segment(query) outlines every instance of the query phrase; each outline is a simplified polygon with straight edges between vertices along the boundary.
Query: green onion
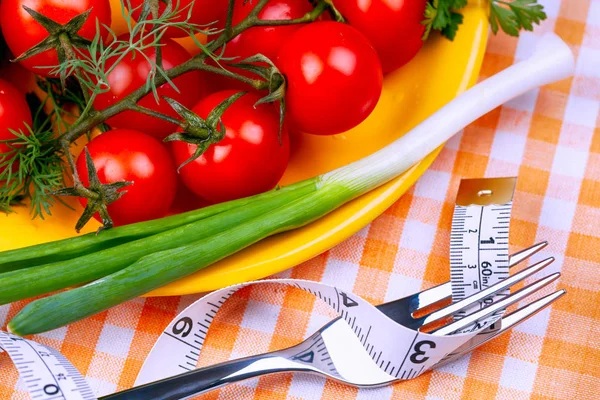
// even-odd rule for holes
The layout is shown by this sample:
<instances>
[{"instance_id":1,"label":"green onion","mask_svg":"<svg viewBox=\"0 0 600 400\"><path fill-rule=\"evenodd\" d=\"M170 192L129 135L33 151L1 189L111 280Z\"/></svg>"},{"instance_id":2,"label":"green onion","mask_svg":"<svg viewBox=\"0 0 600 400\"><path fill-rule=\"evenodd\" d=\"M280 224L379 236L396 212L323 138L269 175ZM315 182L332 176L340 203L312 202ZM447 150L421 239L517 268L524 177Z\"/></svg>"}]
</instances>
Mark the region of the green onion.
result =
<instances>
[{"instance_id":1,"label":"green onion","mask_svg":"<svg viewBox=\"0 0 600 400\"><path fill-rule=\"evenodd\" d=\"M350 197L341 198L336 186L327 186L316 192L307 195L297 200L223 232L185 246L153 253L143 257L126 268L90 284L35 301L28 306L10 322L11 331L20 335L24 335L53 329L89 316L143 294L157 287L157 282L163 285L190 274L261 239L276 233L298 227L327 213L338 207L341 201ZM64 310L58 313L48 310Z\"/></svg>"},{"instance_id":2,"label":"green onion","mask_svg":"<svg viewBox=\"0 0 600 400\"><path fill-rule=\"evenodd\" d=\"M118 227L103 231L99 234L91 233L67 239L1 252L0 265L0 273L67 260L118 245L143 238L210 217L234 209L247 206L256 202L267 200L275 196L297 188L311 182L302 182L280 189L270 191L259 195L219 204L192 211L155 220Z\"/></svg>"},{"instance_id":3,"label":"green onion","mask_svg":"<svg viewBox=\"0 0 600 400\"><path fill-rule=\"evenodd\" d=\"M315 182L312 178L301 185L294 185L294 190L287 189L276 192L270 192L270 196L261 196L260 201L249 202L243 207L238 207L208 217L199 222L191 223L144 238L129 242L89 254L58 262L0 274L0 305L23 299L86 283L105 276L126 267L151 252L158 252L198 241L233 227L301 197L316 190Z\"/></svg>"},{"instance_id":4,"label":"green onion","mask_svg":"<svg viewBox=\"0 0 600 400\"><path fill-rule=\"evenodd\" d=\"M84 286L34 301L25 307L7 326L12 332L22 335L36 333L59 327L97 313L192 273L271 235L305 225L335 209L350 200L359 196L399 175L446 141L462 128L503 103L533 88L570 76L574 67L573 57L567 45L555 35L546 35L532 58L519 63L475 86L452 101L410 132L385 148L367 157L314 179L315 190L238 224L224 227L216 233L186 245L153 252L140 258L126 267ZM222 218L230 212L223 212L213 218ZM207 222L204 220L196 223L201 226Z\"/></svg>"}]
</instances>

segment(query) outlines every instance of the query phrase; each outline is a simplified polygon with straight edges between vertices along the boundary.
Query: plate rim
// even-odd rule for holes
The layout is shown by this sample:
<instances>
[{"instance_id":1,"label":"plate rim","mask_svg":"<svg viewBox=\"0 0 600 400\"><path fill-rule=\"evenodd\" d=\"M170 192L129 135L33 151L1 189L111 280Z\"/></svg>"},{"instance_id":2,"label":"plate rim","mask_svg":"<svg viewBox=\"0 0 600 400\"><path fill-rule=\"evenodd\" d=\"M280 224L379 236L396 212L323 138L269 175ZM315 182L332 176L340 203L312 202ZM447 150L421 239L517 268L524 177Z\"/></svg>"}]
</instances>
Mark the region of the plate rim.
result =
<instances>
[{"instance_id":1,"label":"plate rim","mask_svg":"<svg viewBox=\"0 0 600 400\"><path fill-rule=\"evenodd\" d=\"M349 217L342 227L337 226L333 235L331 230L310 243L296 248L287 249L285 253L260 263L252 265L229 272L223 260L206 267L195 273L147 293L142 297L177 296L203 293L240 283L265 278L284 271L320 255L349 238L380 215L403 196L430 166L444 147L443 144L399 177L344 205L328 215L342 212L355 202L370 198L359 214ZM469 2L469 7L476 7L479 12L479 21L475 21L477 32L472 39L477 52L472 52L468 64L468 68L456 90L456 96L477 82L487 43L488 25L482 2L478 0ZM246 253L254 245L226 258L233 264L239 264L242 256L248 257ZM219 270L218 277L201 278L203 274L209 274L212 269ZM318 223L326 217L294 231L301 231ZM261 242L273 241L277 239L278 235L261 240Z\"/></svg>"}]
</instances>

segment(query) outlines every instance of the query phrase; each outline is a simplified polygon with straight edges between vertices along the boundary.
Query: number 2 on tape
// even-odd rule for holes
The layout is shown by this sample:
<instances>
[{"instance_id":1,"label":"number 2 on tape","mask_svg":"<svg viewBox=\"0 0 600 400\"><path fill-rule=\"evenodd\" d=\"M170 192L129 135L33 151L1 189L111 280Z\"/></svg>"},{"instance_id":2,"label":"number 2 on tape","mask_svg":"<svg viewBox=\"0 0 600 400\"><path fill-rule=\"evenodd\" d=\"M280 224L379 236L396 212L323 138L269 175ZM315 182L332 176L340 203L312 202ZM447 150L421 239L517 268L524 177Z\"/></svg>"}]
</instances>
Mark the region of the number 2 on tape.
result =
<instances>
[{"instance_id":1,"label":"number 2 on tape","mask_svg":"<svg viewBox=\"0 0 600 400\"><path fill-rule=\"evenodd\" d=\"M295 354L290 355L290 359L311 364L327 358L331 359L330 373L343 378L343 364L351 362L361 366L365 375L375 377L379 381L415 378L467 342L487 326L485 322L454 335L438 336L411 330L394 322L359 296L322 283L288 279L244 283L210 293L189 306L173 320L158 339L143 365L135 385L151 382L194 369L210 326L219 309L237 290L250 285L270 285L281 284L293 286L309 292L327 304L340 315L341 319L335 321L327 329L327 334L335 334L335 340L329 339L327 346L322 346L325 337L321 336ZM497 282L508 275L508 227L515 182L514 178L466 180L461 182L452 224L450 257L453 301L458 301ZM58 352L35 342L0 331L0 348L6 350L17 367L27 389L35 400L91 400L95 398L93 392L78 371Z\"/></svg>"},{"instance_id":2,"label":"number 2 on tape","mask_svg":"<svg viewBox=\"0 0 600 400\"><path fill-rule=\"evenodd\" d=\"M509 261L508 244L510 217L512 208L512 200L517 178L490 178L461 180L452 222L450 253L452 296L453 302L458 302L509 277ZM471 307L456 314L454 319L459 319L479 308L482 308L509 295L509 290L507 289L493 296L485 299L477 306ZM463 332L481 328L477 325L466 328ZM505 311L501 310L490 318L497 318Z\"/></svg>"}]
</instances>

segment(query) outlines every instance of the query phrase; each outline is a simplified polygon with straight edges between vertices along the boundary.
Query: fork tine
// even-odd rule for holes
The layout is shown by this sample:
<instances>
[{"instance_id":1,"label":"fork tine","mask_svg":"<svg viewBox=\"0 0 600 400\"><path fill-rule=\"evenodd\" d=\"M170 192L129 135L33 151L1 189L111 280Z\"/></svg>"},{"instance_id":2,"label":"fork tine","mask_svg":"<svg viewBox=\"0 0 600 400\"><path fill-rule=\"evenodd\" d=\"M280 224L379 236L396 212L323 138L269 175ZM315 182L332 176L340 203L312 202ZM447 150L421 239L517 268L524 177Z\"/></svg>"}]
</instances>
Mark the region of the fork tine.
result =
<instances>
[{"instance_id":1,"label":"fork tine","mask_svg":"<svg viewBox=\"0 0 600 400\"><path fill-rule=\"evenodd\" d=\"M558 291L543 297L513 312L502 319L502 326L500 330L504 330L509 329L531 317L556 300L566 294L566 290L562 289Z\"/></svg>"},{"instance_id":2,"label":"fork tine","mask_svg":"<svg viewBox=\"0 0 600 400\"><path fill-rule=\"evenodd\" d=\"M424 290L405 299L409 302L408 307L411 313L412 313L420 309L428 307L445 299L451 297L451 286L450 282L446 282L446 283ZM509 259L509 267L512 267L527 259L546 247L548 242L544 241L511 255Z\"/></svg>"},{"instance_id":3,"label":"fork tine","mask_svg":"<svg viewBox=\"0 0 600 400\"><path fill-rule=\"evenodd\" d=\"M548 241L544 241L530 247L513 254L509 258L509 267L512 267L516 265L535 254L544 248L548 245Z\"/></svg>"},{"instance_id":4,"label":"fork tine","mask_svg":"<svg viewBox=\"0 0 600 400\"><path fill-rule=\"evenodd\" d=\"M433 333L437 335L446 335L466 327L483 319L494 313L503 309L517 302L542 288L560 277L560 273L557 272L539 280L532 284L525 287L502 300L492 304L459 320L453 322L441 328L434 331Z\"/></svg>"},{"instance_id":5,"label":"fork tine","mask_svg":"<svg viewBox=\"0 0 600 400\"><path fill-rule=\"evenodd\" d=\"M489 332L483 332L476 336L468 343L468 347L459 348L457 353L433 366L433 369L454 361L507 331L513 327L530 318L548 306L561 297L566 294L566 290L561 290L545 296L517 310L510 314L503 317L501 323L501 329Z\"/></svg>"},{"instance_id":6,"label":"fork tine","mask_svg":"<svg viewBox=\"0 0 600 400\"><path fill-rule=\"evenodd\" d=\"M555 259L551 257L529 267L510 277L505 279L494 285L486 289L476 293L460 301L455 303L417 319L421 326L435 322L452 315L461 310L478 303L484 299L489 297L512 286L517 283L534 274L551 264Z\"/></svg>"}]
</instances>

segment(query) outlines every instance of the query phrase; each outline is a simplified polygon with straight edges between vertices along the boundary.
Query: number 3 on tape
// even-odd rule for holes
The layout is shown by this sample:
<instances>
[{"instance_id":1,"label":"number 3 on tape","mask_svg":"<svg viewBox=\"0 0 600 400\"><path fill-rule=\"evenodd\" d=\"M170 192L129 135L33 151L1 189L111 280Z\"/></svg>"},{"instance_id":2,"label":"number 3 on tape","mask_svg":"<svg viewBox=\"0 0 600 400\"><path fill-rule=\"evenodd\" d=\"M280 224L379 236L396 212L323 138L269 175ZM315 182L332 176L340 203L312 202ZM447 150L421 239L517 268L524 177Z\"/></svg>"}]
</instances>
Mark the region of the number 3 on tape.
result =
<instances>
[{"instance_id":1,"label":"number 3 on tape","mask_svg":"<svg viewBox=\"0 0 600 400\"><path fill-rule=\"evenodd\" d=\"M315 346L321 357L316 357L314 351L308 349L291 356L295 360L306 363L313 363L327 356L331 358L331 373L339 376L345 364L350 362L361 365L364 374L381 380L411 379L416 377L476 335L472 333L447 336L436 336L411 330L394 322L373 306L355 294L316 282L288 279L244 283L216 291L202 298L187 308L172 321L159 338L144 363L136 381L136 386L179 374L194 369L209 328L219 309L239 289L251 285L271 286L282 285L294 286L308 292L322 300L340 315L341 319L336 320L326 331L336 339L329 339L326 346ZM38 343L0 331L0 348L6 350L18 369L22 379L33 399L40 400L95 400L92 391L77 370L59 353Z\"/></svg>"},{"instance_id":2,"label":"number 3 on tape","mask_svg":"<svg viewBox=\"0 0 600 400\"><path fill-rule=\"evenodd\" d=\"M453 302L458 302L509 277L509 266L508 237L513 195L516 184L516 178L492 178L490 179L474 179L462 180L458 192L452 223L450 250L452 297ZM461 311L454 316L456 320L509 295L509 288L492 297L484 299L482 303ZM462 330L466 332L482 328L476 324ZM489 318L497 318L505 312L501 310Z\"/></svg>"},{"instance_id":3,"label":"number 3 on tape","mask_svg":"<svg viewBox=\"0 0 600 400\"><path fill-rule=\"evenodd\" d=\"M304 349L290 358L305 363L315 363L327 356L331 358L332 374L342 376L344 364L351 362L361 366L363 375L376 377L378 382L414 378L430 368L481 332L495 318L454 335L438 336L411 330L394 322L373 306L355 294L316 282L288 279L244 283L213 292L188 307L173 320L160 336L143 365L136 381L137 386L189 371L195 368L209 328L219 309L237 290L250 285L272 286L281 284L297 287L319 298L339 314L341 318L328 326L327 333L335 336L335 340L328 340L327 346L316 346L317 351L328 352L317 357L314 349ZM465 180L460 185L451 233L451 277L454 302L493 284L508 275L508 226L515 179ZM95 398L89 386L73 366L58 352L35 342L0 331L0 349L5 349L17 367L27 389L35 400L90 400Z\"/></svg>"},{"instance_id":4,"label":"number 3 on tape","mask_svg":"<svg viewBox=\"0 0 600 400\"><path fill-rule=\"evenodd\" d=\"M279 279L246 283L219 290L204 297L191 305L175 318L158 339L142 367L135 384L140 385L183 373L195 368L209 328L216 314L223 304L238 290L249 285L259 285L263 286L284 285L293 286L308 292L323 301L339 314L341 318L328 328L327 333L335 336L335 340L327 340L327 356L338 370L345 364L351 362L361 366L365 376L376 376L378 380L411 379L421 374L454 350L472 338L477 332L447 336L439 336L418 332L400 325L390 319L373 306L355 294L343 291L332 286L310 281L287 279ZM316 357L307 348L291 358L307 363L312 363Z\"/></svg>"}]
</instances>

